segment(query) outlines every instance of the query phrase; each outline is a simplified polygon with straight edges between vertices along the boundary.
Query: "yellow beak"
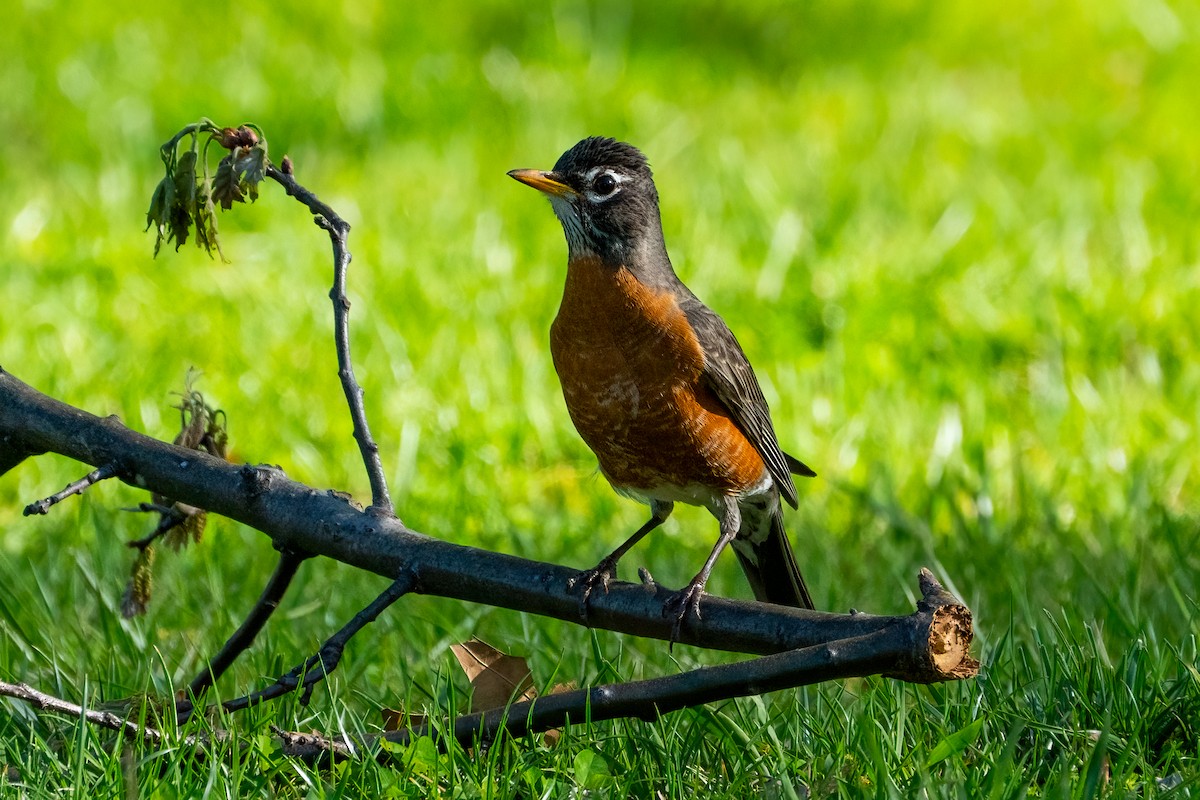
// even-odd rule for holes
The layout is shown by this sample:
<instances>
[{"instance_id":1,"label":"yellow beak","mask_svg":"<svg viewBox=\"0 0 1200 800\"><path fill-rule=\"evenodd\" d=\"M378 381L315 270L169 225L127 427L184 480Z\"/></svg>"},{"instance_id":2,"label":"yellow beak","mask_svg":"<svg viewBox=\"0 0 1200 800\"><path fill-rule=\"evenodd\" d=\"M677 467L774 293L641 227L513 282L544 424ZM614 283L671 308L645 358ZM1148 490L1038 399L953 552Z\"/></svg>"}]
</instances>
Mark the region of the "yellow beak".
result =
<instances>
[{"instance_id":1,"label":"yellow beak","mask_svg":"<svg viewBox=\"0 0 1200 800\"><path fill-rule=\"evenodd\" d=\"M577 195L576 191L561 181L557 173L531 169L517 169L506 173L511 177L546 194L557 197L564 197Z\"/></svg>"}]
</instances>

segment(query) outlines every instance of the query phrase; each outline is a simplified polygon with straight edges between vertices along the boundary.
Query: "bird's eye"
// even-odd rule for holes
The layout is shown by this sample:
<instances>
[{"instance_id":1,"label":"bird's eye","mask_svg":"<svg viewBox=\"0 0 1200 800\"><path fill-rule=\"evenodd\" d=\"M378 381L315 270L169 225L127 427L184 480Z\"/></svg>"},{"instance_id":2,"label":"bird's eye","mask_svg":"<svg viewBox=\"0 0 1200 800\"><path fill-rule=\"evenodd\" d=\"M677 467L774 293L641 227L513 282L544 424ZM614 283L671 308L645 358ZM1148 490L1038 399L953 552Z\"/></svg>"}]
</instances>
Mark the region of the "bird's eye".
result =
<instances>
[{"instance_id":1,"label":"bird's eye","mask_svg":"<svg viewBox=\"0 0 1200 800\"><path fill-rule=\"evenodd\" d=\"M596 177L593 183L593 189L599 196L604 197L613 193L617 187L617 179L609 172L605 172Z\"/></svg>"}]
</instances>

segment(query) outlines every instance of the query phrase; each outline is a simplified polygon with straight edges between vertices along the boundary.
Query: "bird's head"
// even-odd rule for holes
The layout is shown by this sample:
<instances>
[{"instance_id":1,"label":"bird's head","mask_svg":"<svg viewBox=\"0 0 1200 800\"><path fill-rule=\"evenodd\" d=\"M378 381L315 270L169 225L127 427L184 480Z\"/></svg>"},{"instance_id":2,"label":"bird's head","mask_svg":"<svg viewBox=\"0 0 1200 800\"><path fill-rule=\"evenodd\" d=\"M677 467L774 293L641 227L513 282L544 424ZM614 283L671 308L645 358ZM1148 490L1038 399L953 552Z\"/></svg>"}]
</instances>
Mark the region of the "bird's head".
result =
<instances>
[{"instance_id":1,"label":"bird's head","mask_svg":"<svg viewBox=\"0 0 1200 800\"><path fill-rule=\"evenodd\" d=\"M657 193L647 159L636 147L610 138L590 136L563 153L551 171L524 169L509 171L511 177L544 193L548 198L565 231L570 257L594 256L611 265L627 264L664 254Z\"/></svg>"}]
</instances>

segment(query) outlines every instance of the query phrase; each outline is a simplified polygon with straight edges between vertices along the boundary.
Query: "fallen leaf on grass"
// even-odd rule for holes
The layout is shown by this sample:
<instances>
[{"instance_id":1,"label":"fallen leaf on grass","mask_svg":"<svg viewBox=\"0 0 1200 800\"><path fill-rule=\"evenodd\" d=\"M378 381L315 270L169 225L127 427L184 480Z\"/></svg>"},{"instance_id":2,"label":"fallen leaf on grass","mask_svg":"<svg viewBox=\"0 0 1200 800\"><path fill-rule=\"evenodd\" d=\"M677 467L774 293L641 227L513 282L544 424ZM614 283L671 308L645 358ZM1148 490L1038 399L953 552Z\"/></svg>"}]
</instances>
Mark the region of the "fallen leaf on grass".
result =
<instances>
[{"instance_id":1,"label":"fallen leaf on grass","mask_svg":"<svg viewBox=\"0 0 1200 800\"><path fill-rule=\"evenodd\" d=\"M503 707L509 703L534 699L538 694L533 687L531 673L525 658L508 655L478 639L472 639L464 643L450 646L452 651L470 681L473 690L470 712L474 713Z\"/></svg>"},{"instance_id":2,"label":"fallen leaf on grass","mask_svg":"<svg viewBox=\"0 0 1200 800\"><path fill-rule=\"evenodd\" d=\"M531 671L525 658L507 654L480 640L473 638L467 642L451 645L451 649L473 688L469 713L478 713L505 707L510 704L536 699L539 695L533 684ZM382 708L383 728L388 731L417 728L429 724L425 715L407 713L402 709ZM562 737L559 728L542 733L545 745L552 746ZM551 695L576 689L576 683L570 682L556 685L547 693Z\"/></svg>"}]
</instances>

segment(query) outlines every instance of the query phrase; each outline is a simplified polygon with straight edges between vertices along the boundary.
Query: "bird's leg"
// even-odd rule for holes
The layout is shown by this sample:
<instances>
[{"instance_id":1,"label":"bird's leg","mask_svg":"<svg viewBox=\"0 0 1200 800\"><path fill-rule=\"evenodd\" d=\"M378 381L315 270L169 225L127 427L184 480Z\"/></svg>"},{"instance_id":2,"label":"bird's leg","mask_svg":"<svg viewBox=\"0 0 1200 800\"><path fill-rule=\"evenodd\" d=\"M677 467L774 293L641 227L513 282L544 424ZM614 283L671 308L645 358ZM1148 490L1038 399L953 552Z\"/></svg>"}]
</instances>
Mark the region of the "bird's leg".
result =
<instances>
[{"instance_id":1,"label":"bird's leg","mask_svg":"<svg viewBox=\"0 0 1200 800\"><path fill-rule=\"evenodd\" d=\"M615 550L599 562L594 568L582 572L569 580L567 586L569 591L582 586L580 601L580 619L587 620L588 601L597 584L607 593L610 581L615 577L617 563L632 547L649 533L664 523L673 510L673 502L652 500L650 504L651 518Z\"/></svg>"},{"instance_id":2,"label":"bird's leg","mask_svg":"<svg viewBox=\"0 0 1200 800\"><path fill-rule=\"evenodd\" d=\"M689 614L694 614L696 619L700 619L699 603L704 593L704 588L717 559L726 546L736 538L741 524L741 514L736 498L726 497L720 510L720 535L708 558L699 573L680 591L670 596L664 604L663 617L673 615L675 617L670 640L672 644L677 640L683 623Z\"/></svg>"}]
</instances>

